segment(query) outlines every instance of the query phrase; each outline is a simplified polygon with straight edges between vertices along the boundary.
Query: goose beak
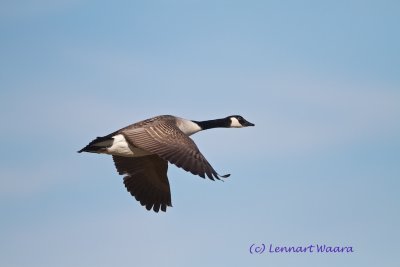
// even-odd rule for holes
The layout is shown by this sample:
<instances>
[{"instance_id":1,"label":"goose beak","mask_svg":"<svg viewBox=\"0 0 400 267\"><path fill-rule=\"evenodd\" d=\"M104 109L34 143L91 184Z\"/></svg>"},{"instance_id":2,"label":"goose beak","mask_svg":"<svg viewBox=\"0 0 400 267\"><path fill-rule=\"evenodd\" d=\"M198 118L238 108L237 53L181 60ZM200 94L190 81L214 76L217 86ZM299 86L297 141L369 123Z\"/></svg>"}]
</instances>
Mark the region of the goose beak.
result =
<instances>
[{"instance_id":1,"label":"goose beak","mask_svg":"<svg viewBox=\"0 0 400 267\"><path fill-rule=\"evenodd\" d=\"M251 126L255 126L256 125L250 122L246 121L245 122L243 125L245 127Z\"/></svg>"}]
</instances>

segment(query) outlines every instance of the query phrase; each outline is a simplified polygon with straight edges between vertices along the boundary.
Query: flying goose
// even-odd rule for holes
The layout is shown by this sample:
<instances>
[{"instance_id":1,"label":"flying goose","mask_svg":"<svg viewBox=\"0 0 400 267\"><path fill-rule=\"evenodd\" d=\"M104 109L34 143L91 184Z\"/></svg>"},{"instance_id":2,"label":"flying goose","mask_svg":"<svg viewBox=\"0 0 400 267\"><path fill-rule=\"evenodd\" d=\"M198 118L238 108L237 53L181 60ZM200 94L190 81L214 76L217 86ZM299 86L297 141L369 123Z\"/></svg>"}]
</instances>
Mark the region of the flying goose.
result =
<instances>
[{"instance_id":1,"label":"flying goose","mask_svg":"<svg viewBox=\"0 0 400 267\"><path fill-rule=\"evenodd\" d=\"M230 174L219 175L202 154L194 142L189 136L203 130L220 127L229 128L240 128L254 125L238 115L234 115L215 120L201 121L189 120L169 115L161 115L135 123L102 137L97 137L77 153L86 152L112 155L114 163L119 174L126 176L123 178L126 189L148 210L152 209L157 213L160 209L165 212L168 206L172 207L170 188L167 174L168 162L203 178L207 177L211 180L230 177Z\"/></svg>"}]
</instances>

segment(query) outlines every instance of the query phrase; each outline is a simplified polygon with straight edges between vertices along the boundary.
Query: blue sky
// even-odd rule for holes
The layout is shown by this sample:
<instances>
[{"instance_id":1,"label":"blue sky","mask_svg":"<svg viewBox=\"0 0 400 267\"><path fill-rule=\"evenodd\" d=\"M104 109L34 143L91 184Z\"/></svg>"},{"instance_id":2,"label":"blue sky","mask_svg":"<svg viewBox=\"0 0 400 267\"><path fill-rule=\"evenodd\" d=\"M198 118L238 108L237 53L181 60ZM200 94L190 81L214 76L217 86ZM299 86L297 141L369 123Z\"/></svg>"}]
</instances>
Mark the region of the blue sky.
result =
<instances>
[{"instance_id":1,"label":"blue sky","mask_svg":"<svg viewBox=\"0 0 400 267\"><path fill-rule=\"evenodd\" d=\"M2 151L0 158L0 265L7 266L174 266L398 266L400 182L400 63L399 2L395 1L93 1L76 0L42 1L9 1L0 3L0 108ZM205 120L239 113L256 124L255 128L210 130L193 136L200 149L218 172L233 174L224 183L203 180L170 165L169 174L174 207L161 214L149 213L127 193L109 156L75 153L94 137L107 134L123 126L159 114L171 114L195 120ZM251 255L248 248L254 243L299 246L320 244L355 247L353 254L273 254Z\"/></svg>"}]
</instances>

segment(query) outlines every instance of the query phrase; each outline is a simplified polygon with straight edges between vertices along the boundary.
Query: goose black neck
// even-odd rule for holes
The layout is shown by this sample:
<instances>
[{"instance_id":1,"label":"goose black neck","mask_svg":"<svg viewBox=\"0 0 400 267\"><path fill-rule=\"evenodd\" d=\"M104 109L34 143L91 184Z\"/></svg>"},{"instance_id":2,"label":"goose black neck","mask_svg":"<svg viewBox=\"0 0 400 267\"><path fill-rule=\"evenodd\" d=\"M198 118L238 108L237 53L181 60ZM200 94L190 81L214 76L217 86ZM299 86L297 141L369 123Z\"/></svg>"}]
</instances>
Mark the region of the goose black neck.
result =
<instances>
[{"instance_id":1,"label":"goose black neck","mask_svg":"<svg viewBox=\"0 0 400 267\"><path fill-rule=\"evenodd\" d=\"M221 119L219 119L203 121L192 121L199 125L202 129L203 130L214 128L226 128L230 127L230 121L225 118Z\"/></svg>"}]
</instances>

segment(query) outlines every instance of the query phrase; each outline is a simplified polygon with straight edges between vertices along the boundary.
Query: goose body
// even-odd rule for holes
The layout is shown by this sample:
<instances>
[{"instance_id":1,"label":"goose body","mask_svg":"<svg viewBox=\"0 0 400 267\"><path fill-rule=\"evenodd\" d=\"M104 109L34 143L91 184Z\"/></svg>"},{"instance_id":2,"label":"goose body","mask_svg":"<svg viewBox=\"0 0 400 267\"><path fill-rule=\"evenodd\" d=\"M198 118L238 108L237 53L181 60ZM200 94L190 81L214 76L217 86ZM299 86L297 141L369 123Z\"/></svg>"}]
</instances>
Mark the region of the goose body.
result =
<instances>
[{"instance_id":1,"label":"goose body","mask_svg":"<svg viewBox=\"0 0 400 267\"><path fill-rule=\"evenodd\" d=\"M167 174L168 162L203 178L207 177L212 180L229 177L229 174L220 176L203 156L194 142L189 136L200 131L218 127L231 128L240 128L254 125L238 115L229 116L225 118L205 121L193 121L169 115L162 115L135 123L105 136L96 138L78 152L86 152L112 155L116 167L119 174L124 175L124 184L127 189L146 209L158 212L159 210L166 211L167 206L172 206L170 190Z\"/></svg>"}]
</instances>

